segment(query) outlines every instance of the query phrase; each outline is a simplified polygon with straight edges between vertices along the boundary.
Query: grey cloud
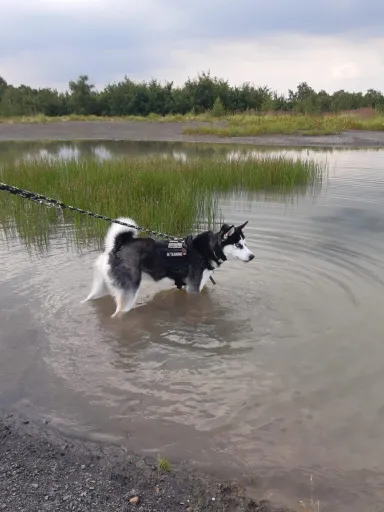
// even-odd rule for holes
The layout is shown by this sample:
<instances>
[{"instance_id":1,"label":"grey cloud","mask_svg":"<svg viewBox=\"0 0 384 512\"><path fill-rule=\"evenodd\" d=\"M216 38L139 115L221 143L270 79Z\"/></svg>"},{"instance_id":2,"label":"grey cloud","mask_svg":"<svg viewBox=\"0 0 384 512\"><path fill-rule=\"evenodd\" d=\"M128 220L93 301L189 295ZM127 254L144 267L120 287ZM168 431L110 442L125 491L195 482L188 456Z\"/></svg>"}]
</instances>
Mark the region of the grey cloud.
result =
<instances>
[{"instance_id":1,"label":"grey cloud","mask_svg":"<svg viewBox=\"0 0 384 512\"><path fill-rule=\"evenodd\" d=\"M171 39L165 30L151 26L149 17L145 26L133 17L113 15L112 11L112 16L102 17L90 13L86 16L77 16L66 14L39 13L9 16L0 35L0 59L15 59L22 58L23 54L31 55L30 66L36 66L44 61L45 65L40 66L39 74L42 82L51 83L67 82L82 73L88 74L95 83L104 83L117 76L144 73L154 68L161 62L167 62L168 50L172 45Z\"/></svg>"},{"instance_id":2,"label":"grey cloud","mask_svg":"<svg viewBox=\"0 0 384 512\"><path fill-rule=\"evenodd\" d=\"M183 6L187 33L194 36L231 38L246 37L257 37L262 35L286 32L321 35L339 35L347 33L353 38L353 31L363 32L371 34L384 34L384 2L380 0L290 0L271 0L267 1L247 0L196 0L192 2L188 0L170 0L174 6Z\"/></svg>"},{"instance_id":3,"label":"grey cloud","mask_svg":"<svg viewBox=\"0 0 384 512\"><path fill-rule=\"evenodd\" d=\"M35 11L19 8L13 3L6 4L2 11L2 29L0 33L0 63L14 61L13 68L17 65L18 59L27 54L31 56L31 66L39 66L39 80L43 83L65 83L83 73L88 73L94 83L103 83L127 75L153 76L158 69L172 68L171 54L172 50L196 51L205 49L209 43L217 41L231 42L241 39L257 40L286 33L296 34L333 35L354 38L384 34L384 2L380 0L271 0L264 2L257 0L178 0L140 0L144 3L127 5L124 0L110 0L109 9L103 14L98 10L78 10L56 13L36 3ZM26 82L29 73L25 70Z\"/></svg>"},{"instance_id":4,"label":"grey cloud","mask_svg":"<svg viewBox=\"0 0 384 512\"><path fill-rule=\"evenodd\" d=\"M143 27L130 20L111 18L106 20L100 17L79 18L67 15L52 15L34 14L36 15L21 16L13 20L12 26L7 29L6 25L0 33L0 57L10 53L16 53L20 51L27 51L31 49L35 51L43 51L54 48L79 49L85 49L97 51L130 47L140 50L146 43L157 36L156 28ZM163 37L165 43L168 37Z\"/></svg>"}]
</instances>

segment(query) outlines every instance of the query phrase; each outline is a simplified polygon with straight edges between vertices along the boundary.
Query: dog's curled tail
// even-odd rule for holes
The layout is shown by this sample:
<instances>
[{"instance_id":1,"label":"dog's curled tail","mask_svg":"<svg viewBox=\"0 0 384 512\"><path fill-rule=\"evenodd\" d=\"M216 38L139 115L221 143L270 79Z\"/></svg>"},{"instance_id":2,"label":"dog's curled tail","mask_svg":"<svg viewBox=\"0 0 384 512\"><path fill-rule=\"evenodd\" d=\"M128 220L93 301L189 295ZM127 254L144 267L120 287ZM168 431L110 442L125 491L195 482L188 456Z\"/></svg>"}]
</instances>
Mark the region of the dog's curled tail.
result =
<instances>
[{"instance_id":1,"label":"dog's curled tail","mask_svg":"<svg viewBox=\"0 0 384 512\"><path fill-rule=\"evenodd\" d=\"M139 231L133 227L130 227L119 224L113 223L109 228L105 240L105 249L108 253L112 252L116 253L122 246L131 239L136 237ZM122 217L115 219L120 221L133 226L137 226L136 222L133 219Z\"/></svg>"}]
</instances>

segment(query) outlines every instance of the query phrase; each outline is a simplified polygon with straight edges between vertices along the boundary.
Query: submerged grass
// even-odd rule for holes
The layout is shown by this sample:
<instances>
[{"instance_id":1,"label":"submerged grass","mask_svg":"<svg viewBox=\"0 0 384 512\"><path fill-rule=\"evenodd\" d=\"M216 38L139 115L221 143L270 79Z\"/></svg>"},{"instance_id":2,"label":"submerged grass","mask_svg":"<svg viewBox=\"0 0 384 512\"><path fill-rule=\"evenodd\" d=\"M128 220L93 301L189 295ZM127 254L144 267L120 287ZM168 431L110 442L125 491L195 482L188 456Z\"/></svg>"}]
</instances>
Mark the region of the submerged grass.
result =
<instances>
[{"instance_id":1,"label":"submerged grass","mask_svg":"<svg viewBox=\"0 0 384 512\"><path fill-rule=\"evenodd\" d=\"M213 226L221 221L218 203L221 194L266 191L291 192L298 187L308 187L321 181L322 167L314 161L279 157L262 156L244 159L229 159L225 156L208 158L189 158L184 162L160 155L150 157L132 158L128 157L101 161L95 159L71 160L38 158L2 164L0 168L0 181L55 198L67 204L113 217L128 215L133 218L142 226L180 236L193 232L197 226ZM50 238L59 227L66 226L73 232L77 246L97 242L99 248L108 226L106 222L75 213L49 208L3 192L0 203L0 224L4 227L14 227L27 244L47 246Z\"/></svg>"}]
</instances>

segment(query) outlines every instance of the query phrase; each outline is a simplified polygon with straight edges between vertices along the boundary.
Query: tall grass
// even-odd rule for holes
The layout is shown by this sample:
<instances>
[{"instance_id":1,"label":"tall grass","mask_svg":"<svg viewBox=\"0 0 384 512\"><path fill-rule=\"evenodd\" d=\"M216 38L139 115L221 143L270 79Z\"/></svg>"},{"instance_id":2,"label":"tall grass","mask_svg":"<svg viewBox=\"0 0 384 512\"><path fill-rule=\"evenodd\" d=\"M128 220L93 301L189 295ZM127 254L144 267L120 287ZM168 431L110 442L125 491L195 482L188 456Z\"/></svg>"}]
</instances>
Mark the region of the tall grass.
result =
<instances>
[{"instance_id":1,"label":"tall grass","mask_svg":"<svg viewBox=\"0 0 384 512\"><path fill-rule=\"evenodd\" d=\"M218 207L219 195L237 192L267 191L290 192L296 188L314 185L321 180L322 170L319 164L312 161L282 157L269 157L264 155L257 158L230 160L224 156L215 156L211 158L189 158L186 162L160 156L150 157L113 159L101 162L95 159L79 160L55 160L39 158L0 165L0 181L55 198L67 204L106 215L113 218L124 215L132 216L140 225L179 236L183 236L195 230L197 226L213 226L222 221ZM90 218L80 214L52 209L0 191L0 225L15 228L25 242L44 246L59 227L64 225L70 228L78 245L97 241L99 247L108 225L103 221Z\"/></svg>"}]
</instances>

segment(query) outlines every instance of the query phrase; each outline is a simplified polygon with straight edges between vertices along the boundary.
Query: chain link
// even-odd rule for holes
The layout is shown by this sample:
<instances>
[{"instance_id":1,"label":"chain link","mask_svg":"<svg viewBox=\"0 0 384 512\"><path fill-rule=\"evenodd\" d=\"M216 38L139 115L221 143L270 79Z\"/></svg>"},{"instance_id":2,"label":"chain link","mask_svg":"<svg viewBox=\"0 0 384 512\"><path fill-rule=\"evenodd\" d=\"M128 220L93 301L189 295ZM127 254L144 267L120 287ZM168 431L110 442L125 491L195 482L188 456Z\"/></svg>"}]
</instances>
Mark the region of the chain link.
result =
<instances>
[{"instance_id":1,"label":"chain link","mask_svg":"<svg viewBox=\"0 0 384 512\"><path fill-rule=\"evenodd\" d=\"M0 191L6 191L10 193L32 201L39 204L43 204L46 206L51 208L66 209L87 215L93 218L101 219L109 222L118 224L132 228L139 230L137 231L145 232L156 237L164 238L176 241L182 241L185 239L175 237L168 234L148 229L140 226L132 225L126 223L112 218L68 205L65 204L57 200L13 186L0 182Z\"/></svg>"}]
</instances>

